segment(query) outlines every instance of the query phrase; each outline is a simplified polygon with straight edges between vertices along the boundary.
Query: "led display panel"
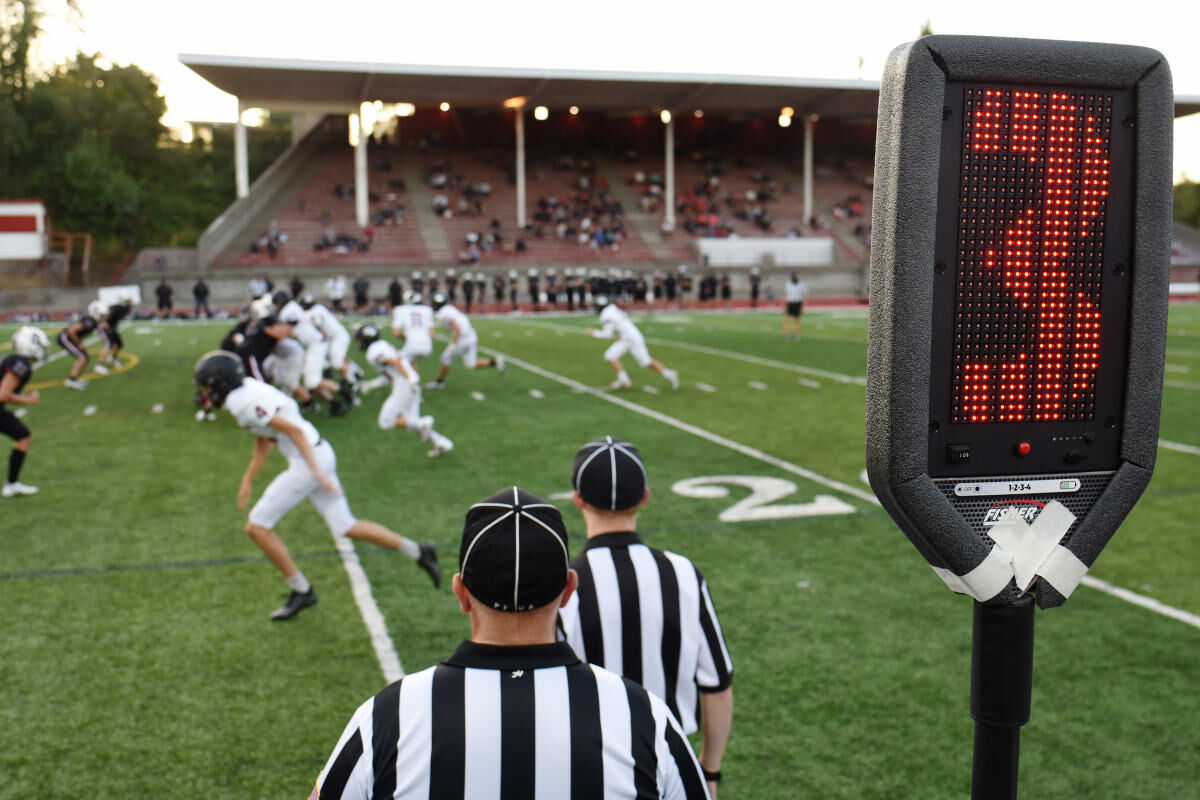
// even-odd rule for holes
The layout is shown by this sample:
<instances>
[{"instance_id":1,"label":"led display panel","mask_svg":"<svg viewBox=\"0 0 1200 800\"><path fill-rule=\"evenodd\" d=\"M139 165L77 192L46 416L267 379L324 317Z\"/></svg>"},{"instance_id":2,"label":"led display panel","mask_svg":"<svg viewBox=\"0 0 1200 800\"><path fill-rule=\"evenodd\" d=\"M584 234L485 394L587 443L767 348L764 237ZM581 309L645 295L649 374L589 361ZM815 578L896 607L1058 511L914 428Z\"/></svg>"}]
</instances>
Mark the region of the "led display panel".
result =
<instances>
[{"instance_id":1,"label":"led display panel","mask_svg":"<svg viewBox=\"0 0 1200 800\"><path fill-rule=\"evenodd\" d=\"M955 295L953 374L951 420L955 423L1090 420L1096 415L1096 375L1100 358L1101 287L1111 160L1112 95L1107 93L973 87L965 89L958 235L960 244Z\"/></svg>"},{"instance_id":2,"label":"led display panel","mask_svg":"<svg viewBox=\"0 0 1200 800\"><path fill-rule=\"evenodd\" d=\"M1089 468L1110 468L1117 463L1127 344L1129 277L1132 132L1120 125L1134 103L1126 90L948 82L939 187L938 250L949 256L935 282L931 356L931 417L943 435L931 443L930 460L933 474L966 474L983 464L1009 461L1008 469L1021 472L1058 468L1086 461ZM947 456L946 445L956 442L969 444L970 462Z\"/></svg>"}]
</instances>

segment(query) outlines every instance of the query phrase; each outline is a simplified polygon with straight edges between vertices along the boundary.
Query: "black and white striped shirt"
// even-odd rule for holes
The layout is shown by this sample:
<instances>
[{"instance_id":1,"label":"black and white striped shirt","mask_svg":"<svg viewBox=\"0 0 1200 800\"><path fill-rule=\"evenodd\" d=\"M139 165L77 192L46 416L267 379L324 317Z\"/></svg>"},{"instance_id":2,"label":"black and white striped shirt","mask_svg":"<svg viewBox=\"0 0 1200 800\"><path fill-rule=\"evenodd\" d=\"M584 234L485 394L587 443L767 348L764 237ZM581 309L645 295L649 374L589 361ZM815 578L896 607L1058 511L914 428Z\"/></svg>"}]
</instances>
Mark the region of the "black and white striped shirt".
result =
<instances>
[{"instance_id":1,"label":"black and white striped shirt","mask_svg":"<svg viewBox=\"0 0 1200 800\"><path fill-rule=\"evenodd\" d=\"M703 774L689 744L663 702L638 685L601 668L581 662L566 643L504 647L464 642L450 659L437 666L403 677L358 708L317 780L312 798L339 800L613 800L655 798L666 800L705 800L708 796Z\"/></svg>"},{"instance_id":2,"label":"black and white striped shirt","mask_svg":"<svg viewBox=\"0 0 1200 800\"><path fill-rule=\"evenodd\" d=\"M634 532L600 534L587 540L580 555L570 563L579 575L579 587L559 614L562 635L581 658L632 679L665 700L687 734L699 728L699 692L720 692L732 684L732 663L703 574L685 557L646 546Z\"/></svg>"},{"instance_id":3,"label":"black and white striped shirt","mask_svg":"<svg viewBox=\"0 0 1200 800\"><path fill-rule=\"evenodd\" d=\"M799 303L804 301L808 292L807 286L803 280L797 280L795 281L790 281L785 284L785 290L786 302L791 303Z\"/></svg>"}]
</instances>

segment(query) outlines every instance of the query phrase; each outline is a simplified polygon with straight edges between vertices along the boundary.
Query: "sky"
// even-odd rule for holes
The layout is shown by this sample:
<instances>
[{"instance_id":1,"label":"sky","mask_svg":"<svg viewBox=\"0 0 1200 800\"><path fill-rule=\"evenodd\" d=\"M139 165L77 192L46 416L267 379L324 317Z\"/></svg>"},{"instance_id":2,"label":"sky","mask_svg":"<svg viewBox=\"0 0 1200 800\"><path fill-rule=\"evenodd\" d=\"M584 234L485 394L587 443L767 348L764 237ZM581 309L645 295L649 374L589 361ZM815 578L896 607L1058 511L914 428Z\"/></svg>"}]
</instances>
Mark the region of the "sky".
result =
<instances>
[{"instance_id":1,"label":"sky","mask_svg":"<svg viewBox=\"0 0 1200 800\"><path fill-rule=\"evenodd\" d=\"M416 64L680 72L879 80L889 51L916 37L927 19L935 33L1009 36L1134 44L1159 49L1171 65L1176 94L1200 98L1200 33L1193 13L1174 0L1142 0L1129 6L1134 14L1103 3L1009 0L995 4L937 0L918 4L889 2L757 3L736 14L739 4L706 0L686 4L649 0L602 0L592 3L455 0L451 3L396 0L287 0L76 0L80 14L67 14L65 0L41 0L45 31L38 56L48 62L64 60L78 51L101 52L116 64L135 64L158 77L169 108L164 123L175 127L186 121L233 121L237 102L179 63L180 53ZM1200 113L1176 122L1174 175L1200 181Z\"/></svg>"}]
</instances>

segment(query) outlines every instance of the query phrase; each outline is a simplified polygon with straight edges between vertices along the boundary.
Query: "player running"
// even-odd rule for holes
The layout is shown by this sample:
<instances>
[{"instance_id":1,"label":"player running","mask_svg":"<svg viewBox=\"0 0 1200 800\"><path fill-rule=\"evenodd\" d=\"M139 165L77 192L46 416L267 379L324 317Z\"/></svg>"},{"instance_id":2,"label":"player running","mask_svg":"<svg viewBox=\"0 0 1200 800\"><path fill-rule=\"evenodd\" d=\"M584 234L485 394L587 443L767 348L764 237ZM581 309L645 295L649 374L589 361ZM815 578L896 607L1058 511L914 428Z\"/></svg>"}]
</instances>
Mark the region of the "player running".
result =
<instances>
[{"instance_id":1,"label":"player running","mask_svg":"<svg viewBox=\"0 0 1200 800\"><path fill-rule=\"evenodd\" d=\"M433 429L434 417L420 415L420 404L421 400L419 375L402 353L392 345L381 339L379 331L374 325L365 324L356 327L355 336L359 349L365 352L367 361L381 373L380 377L390 382L392 390L379 412L378 425L381 430L401 429L409 431L420 437L422 442L432 442L434 446L426 455L436 458L453 449L453 442Z\"/></svg>"},{"instance_id":2,"label":"player running","mask_svg":"<svg viewBox=\"0 0 1200 800\"><path fill-rule=\"evenodd\" d=\"M6 403L32 405L38 402L39 394L36 390L25 393L21 393L32 374L34 362L44 359L50 343L48 336L40 329L30 326L23 326L14 333L12 339L13 353L0 362L0 431L15 441L9 459L7 479L0 491L0 496L7 497L38 494L38 487L20 483L19 477L25 458L32 441L31 431L17 416L5 408Z\"/></svg>"},{"instance_id":3,"label":"player running","mask_svg":"<svg viewBox=\"0 0 1200 800\"><path fill-rule=\"evenodd\" d=\"M609 388L616 389L630 388L633 384L619 359L627 353L631 354L640 367L654 369L675 389L680 388L678 373L650 356L642 334L626 313L604 295L598 295L594 300L602 325L601 329L587 328L588 335L602 339L611 339L614 335L618 338L603 354L618 376Z\"/></svg>"},{"instance_id":4,"label":"player running","mask_svg":"<svg viewBox=\"0 0 1200 800\"><path fill-rule=\"evenodd\" d=\"M455 358L460 356L466 369L495 367L499 373L504 371L505 363L503 357L489 358L479 358L477 354L478 337L467 316L453 305L448 303L445 294L435 293L432 297L432 305L434 312L434 319L451 333L451 341L441 354L441 365L436 380L425 385L429 389L445 389L445 379Z\"/></svg>"},{"instance_id":5,"label":"player running","mask_svg":"<svg viewBox=\"0 0 1200 800\"><path fill-rule=\"evenodd\" d=\"M354 518L336 475L336 457L332 447L311 424L302 418L295 400L270 385L246 376L240 359L233 353L214 351L202 356L194 368L194 380L205 400L230 412L241 427L257 437L253 453L237 494L237 503L244 511L252 496L252 483L276 445L288 463L288 469L276 476L250 511L245 531L285 578L291 591L285 604L271 613L272 620L285 620L317 602L316 592L291 558L287 548L274 530L280 519L307 497L312 502L335 537L343 536L367 541L402 552L429 574L436 588L441 582L436 550L432 542L421 544L401 536L376 523Z\"/></svg>"}]
</instances>

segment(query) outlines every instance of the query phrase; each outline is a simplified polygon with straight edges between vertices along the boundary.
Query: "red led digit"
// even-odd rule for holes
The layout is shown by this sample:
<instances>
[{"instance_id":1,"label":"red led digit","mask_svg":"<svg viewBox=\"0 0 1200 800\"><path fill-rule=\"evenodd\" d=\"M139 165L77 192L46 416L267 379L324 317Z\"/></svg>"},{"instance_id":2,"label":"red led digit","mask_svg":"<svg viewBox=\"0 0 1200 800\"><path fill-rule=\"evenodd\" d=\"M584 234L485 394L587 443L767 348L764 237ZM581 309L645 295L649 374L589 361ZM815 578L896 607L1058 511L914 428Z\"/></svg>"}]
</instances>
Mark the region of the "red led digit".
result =
<instances>
[{"instance_id":1,"label":"red led digit","mask_svg":"<svg viewBox=\"0 0 1200 800\"><path fill-rule=\"evenodd\" d=\"M1088 420L1095 414L1095 376L1099 366L1101 258L1111 163L1108 157L1112 98L1076 92L993 87L966 89L959 223L959 269L956 289L952 418L957 423Z\"/></svg>"}]
</instances>

